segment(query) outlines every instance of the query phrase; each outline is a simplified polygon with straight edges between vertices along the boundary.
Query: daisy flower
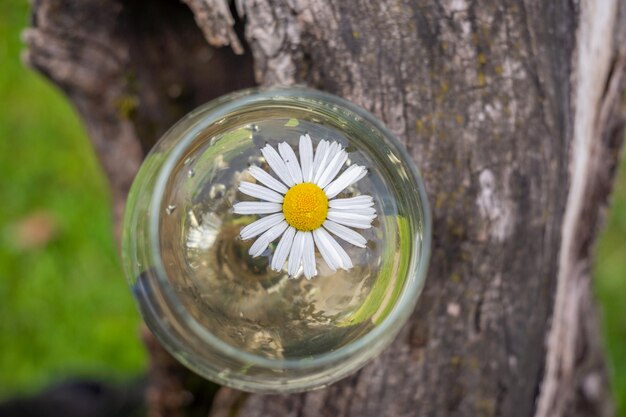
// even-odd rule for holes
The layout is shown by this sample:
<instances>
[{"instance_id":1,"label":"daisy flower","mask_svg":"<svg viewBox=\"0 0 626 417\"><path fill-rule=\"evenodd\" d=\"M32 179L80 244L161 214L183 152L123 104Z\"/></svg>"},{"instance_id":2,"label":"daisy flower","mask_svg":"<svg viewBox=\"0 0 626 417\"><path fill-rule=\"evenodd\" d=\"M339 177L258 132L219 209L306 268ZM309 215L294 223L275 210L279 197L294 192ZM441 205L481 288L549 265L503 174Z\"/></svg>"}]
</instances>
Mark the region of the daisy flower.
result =
<instances>
[{"instance_id":1,"label":"daisy flower","mask_svg":"<svg viewBox=\"0 0 626 417\"><path fill-rule=\"evenodd\" d=\"M288 275L296 278L302 271L308 280L316 275L316 248L330 269L335 271L339 268L347 270L353 267L352 260L333 235L355 246L364 248L367 242L365 238L353 229L368 229L376 216L373 198L367 194L349 198L335 198L342 191L365 176L368 171L363 166L351 165L338 175L348 159L348 155L338 142L321 140L314 153L311 139L308 134L299 137L299 161L291 146L285 142L279 143L277 152L270 144L261 149L263 157L277 178L257 166L250 166L249 173L258 183L242 181L238 191L262 201L240 202L234 205L234 213L242 215L266 215L258 220L244 227L239 234L245 240L258 237L249 250L249 254L254 257L260 256L272 242L280 237L271 262L271 268L276 271L282 270L286 262Z\"/></svg>"}]
</instances>

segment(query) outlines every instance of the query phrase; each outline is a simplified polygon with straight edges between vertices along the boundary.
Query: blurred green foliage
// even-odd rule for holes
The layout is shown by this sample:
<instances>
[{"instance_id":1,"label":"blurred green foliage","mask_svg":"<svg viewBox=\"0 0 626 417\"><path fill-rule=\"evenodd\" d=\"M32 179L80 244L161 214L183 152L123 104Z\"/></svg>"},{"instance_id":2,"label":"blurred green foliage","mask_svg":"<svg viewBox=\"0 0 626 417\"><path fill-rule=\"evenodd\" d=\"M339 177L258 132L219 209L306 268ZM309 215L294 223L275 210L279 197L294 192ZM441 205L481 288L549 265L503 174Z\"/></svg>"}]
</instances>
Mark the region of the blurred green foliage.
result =
<instances>
[{"instance_id":1,"label":"blurred green foliage","mask_svg":"<svg viewBox=\"0 0 626 417\"><path fill-rule=\"evenodd\" d=\"M18 60L21 49L20 32L27 24L27 2L22 0L1 0L0 7L0 193L2 200L0 207L0 396L35 389L56 378L76 374L94 374L112 377L130 375L141 371L145 364L145 355L137 336L139 318L121 272L111 232L110 204L107 187L84 131L64 97L40 77L24 68ZM603 315L603 329L609 354L614 390L619 407L618 416L626 417L626 250L626 163L620 171L606 230L599 241L595 271L595 284Z\"/></svg>"},{"instance_id":2,"label":"blurred green foliage","mask_svg":"<svg viewBox=\"0 0 626 417\"><path fill-rule=\"evenodd\" d=\"M617 416L626 417L626 154L622 151L622 161L611 202L611 209L608 214L606 225L596 248L596 254L594 271L595 277L595 291L600 304L602 315L602 329L605 336L605 344L608 350L609 367L612 375L613 390L618 411Z\"/></svg>"},{"instance_id":3,"label":"blurred green foliage","mask_svg":"<svg viewBox=\"0 0 626 417\"><path fill-rule=\"evenodd\" d=\"M23 47L19 34L28 23L28 3L24 0L1 0L0 5L0 337L0 397L38 388L54 379L72 375L97 375L113 378L134 375L144 369L145 353L138 337L139 316L122 274L112 233L112 223L108 188L83 128L63 95L35 73L24 68L19 59Z\"/></svg>"}]
</instances>

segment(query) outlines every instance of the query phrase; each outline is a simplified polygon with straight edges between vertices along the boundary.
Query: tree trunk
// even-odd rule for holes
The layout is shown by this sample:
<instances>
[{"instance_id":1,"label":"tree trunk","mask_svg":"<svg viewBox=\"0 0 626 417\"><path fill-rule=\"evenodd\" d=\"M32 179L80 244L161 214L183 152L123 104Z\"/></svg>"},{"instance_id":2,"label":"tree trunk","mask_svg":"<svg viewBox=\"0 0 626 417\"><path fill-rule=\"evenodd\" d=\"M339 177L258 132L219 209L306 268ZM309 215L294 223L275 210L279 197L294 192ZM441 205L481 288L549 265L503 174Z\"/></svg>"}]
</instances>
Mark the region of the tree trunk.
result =
<instances>
[{"instance_id":1,"label":"tree trunk","mask_svg":"<svg viewBox=\"0 0 626 417\"><path fill-rule=\"evenodd\" d=\"M378 115L404 143L423 173L434 215L433 255L425 289L414 315L391 347L353 377L319 391L290 396L258 396L201 383L179 366L146 334L151 354L152 387L148 398L151 415L272 416L610 416L612 409L589 272L592 247L607 202L623 138L626 107L623 93L626 62L626 1L620 0L591 1L382 0L241 0L231 4L224 0L155 0L148 3L130 0L35 0L31 30L26 30L27 62L45 74L65 91L82 117L111 182L118 224L126 193L144 154L165 130L187 111L223 93L256 84L303 84L345 97Z\"/></svg>"}]
</instances>

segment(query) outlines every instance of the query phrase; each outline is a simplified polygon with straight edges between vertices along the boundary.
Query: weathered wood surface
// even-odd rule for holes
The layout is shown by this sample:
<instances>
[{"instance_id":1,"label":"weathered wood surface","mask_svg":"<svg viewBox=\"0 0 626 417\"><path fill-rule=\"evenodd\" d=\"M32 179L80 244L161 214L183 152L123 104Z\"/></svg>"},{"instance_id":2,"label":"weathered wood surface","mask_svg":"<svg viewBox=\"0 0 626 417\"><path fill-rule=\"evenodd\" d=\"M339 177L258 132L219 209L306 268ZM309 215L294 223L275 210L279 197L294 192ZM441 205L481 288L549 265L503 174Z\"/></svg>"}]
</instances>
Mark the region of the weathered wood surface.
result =
<instances>
[{"instance_id":1,"label":"weathered wood surface","mask_svg":"<svg viewBox=\"0 0 626 417\"><path fill-rule=\"evenodd\" d=\"M35 0L32 27L25 33L27 62L48 76L68 94L84 121L111 182L117 215L142 156L167 127L189 110L219 94L256 83L266 85L299 83L338 94L374 112L400 137L423 173L434 214L433 254L425 292L411 320L390 348L356 375L321 391L289 396L257 396L220 388L207 412L214 416L608 416L612 412L589 272L591 249L608 198L623 136L625 109L623 96L626 61L626 4L623 0L583 1L349 0L241 0L232 5L223 0L162 0L146 3L129 0ZM200 387L151 343L154 384L150 401L152 415L198 415L214 396L210 383Z\"/></svg>"}]
</instances>

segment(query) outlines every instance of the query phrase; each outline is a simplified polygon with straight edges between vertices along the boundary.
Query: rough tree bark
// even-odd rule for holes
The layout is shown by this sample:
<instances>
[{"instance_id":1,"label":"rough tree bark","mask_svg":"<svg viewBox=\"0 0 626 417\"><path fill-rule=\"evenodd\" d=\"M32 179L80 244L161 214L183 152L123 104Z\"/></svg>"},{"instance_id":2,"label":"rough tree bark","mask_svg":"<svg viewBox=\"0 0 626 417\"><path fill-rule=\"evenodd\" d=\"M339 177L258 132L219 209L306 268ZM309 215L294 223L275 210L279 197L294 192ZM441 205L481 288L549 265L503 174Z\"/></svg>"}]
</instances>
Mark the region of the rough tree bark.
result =
<instances>
[{"instance_id":1,"label":"rough tree bark","mask_svg":"<svg viewBox=\"0 0 626 417\"><path fill-rule=\"evenodd\" d=\"M239 0L235 4L222 0L157 0L147 3L130 0L35 0L31 28L25 32L26 62L45 74L66 92L82 117L111 182L117 219L142 156L168 126L194 107L224 92L256 84L304 84L343 96L378 115L402 140L424 175L434 214L434 248L426 288L414 315L393 345L355 376L322 390L300 395L272 396L251 395L198 382L169 358L147 334L145 339L151 351L153 385L148 399L152 415L273 416L610 416L611 406L589 270L593 242L607 202L623 137L626 108L623 91L626 62L626 4L623 0L581 1L397 0Z\"/></svg>"}]
</instances>

